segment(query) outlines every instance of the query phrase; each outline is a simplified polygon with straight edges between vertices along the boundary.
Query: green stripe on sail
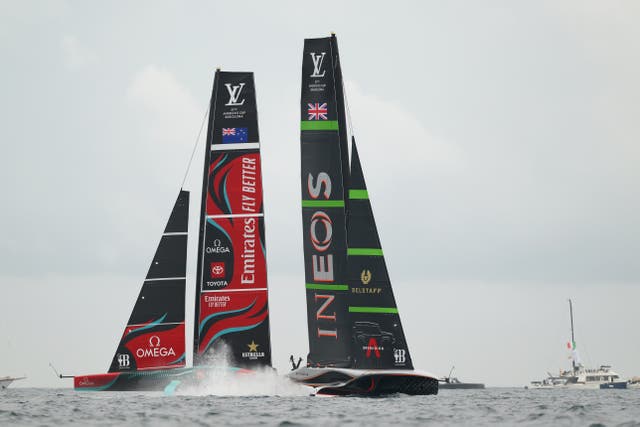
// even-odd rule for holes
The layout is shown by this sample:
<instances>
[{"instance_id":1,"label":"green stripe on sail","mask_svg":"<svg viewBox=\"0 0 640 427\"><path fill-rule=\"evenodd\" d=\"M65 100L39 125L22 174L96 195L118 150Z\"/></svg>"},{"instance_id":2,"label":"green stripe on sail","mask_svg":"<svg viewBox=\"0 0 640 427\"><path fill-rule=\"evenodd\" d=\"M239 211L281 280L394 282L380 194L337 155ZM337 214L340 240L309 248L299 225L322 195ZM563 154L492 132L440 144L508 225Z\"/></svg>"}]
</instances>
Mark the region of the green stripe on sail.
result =
<instances>
[{"instance_id":1,"label":"green stripe on sail","mask_svg":"<svg viewBox=\"0 0 640 427\"><path fill-rule=\"evenodd\" d=\"M302 200L302 207L344 207L344 200Z\"/></svg>"},{"instance_id":2,"label":"green stripe on sail","mask_svg":"<svg viewBox=\"0 0 640 427\"><path fill-rule=\"evenodd\" d=\"M357 199L365 200L369 198L368 196L368 192L367 190L355 189L350 189L349 192L349 199L359 200Z\"/></svg>"},{"instance_id":3,"label":"green stripe on sail","mask_svg":"<svg viewBox=\"0 0 640 427\"><path fill-rule=\"evenodd\" d=\"M301 121L301 131L310 130L337 130L339 129L338 125L338 121Z\"/></svg>"},{"instance_id":4,"label":"green stripe on sail","mask_svg":"<svg viewBox=\"0 0 640 427\"><path fill-rule=\"evenodd\" d=\"M344 291L348 291L349 289L348 285L328 284L322 284L306 283L305 285L306 289L319 290L329 290Z\"/></svg>"},{"instance_id":5,"label":"green stripe on sail","mask_svg":"<svg viewBox=\"0 0 640 427\"><path fill-rule=\"evenodd\" d=\"M379 313L398 314L398 309L394 307L357 307L349 306L349 312L354 313Z\"/></svg>"},{"instance_id":6,"label":"green stripe on sail","mask_svg":"<svg viewBox=\"0 0 640 427\"><path fill-rule=\"evenodd\" d=\"M348 248L347 251L347 255L358 256L383 256L383 252L382 249L372 248Z\"/></svg>"}]
</instances>

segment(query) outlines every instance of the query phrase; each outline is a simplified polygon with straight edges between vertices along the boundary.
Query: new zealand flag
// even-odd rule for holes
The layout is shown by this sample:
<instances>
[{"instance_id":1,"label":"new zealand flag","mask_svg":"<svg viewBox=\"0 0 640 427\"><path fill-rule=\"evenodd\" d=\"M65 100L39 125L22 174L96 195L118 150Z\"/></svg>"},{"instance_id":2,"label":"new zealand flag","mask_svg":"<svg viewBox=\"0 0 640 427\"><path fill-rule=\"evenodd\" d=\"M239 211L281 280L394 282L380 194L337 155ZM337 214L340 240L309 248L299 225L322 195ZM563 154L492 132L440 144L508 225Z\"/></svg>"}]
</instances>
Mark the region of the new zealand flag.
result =
<instances>
[{"instance_id":1,"label":"new zealand flag","mask_svg":"<svg viewBox=\"0 0 640 427\"><path fill-rule=\"evenodd\" d=\"M222 143L243 143L248 142L248 128L222 128Z\"/></svg>"}]
</instances>

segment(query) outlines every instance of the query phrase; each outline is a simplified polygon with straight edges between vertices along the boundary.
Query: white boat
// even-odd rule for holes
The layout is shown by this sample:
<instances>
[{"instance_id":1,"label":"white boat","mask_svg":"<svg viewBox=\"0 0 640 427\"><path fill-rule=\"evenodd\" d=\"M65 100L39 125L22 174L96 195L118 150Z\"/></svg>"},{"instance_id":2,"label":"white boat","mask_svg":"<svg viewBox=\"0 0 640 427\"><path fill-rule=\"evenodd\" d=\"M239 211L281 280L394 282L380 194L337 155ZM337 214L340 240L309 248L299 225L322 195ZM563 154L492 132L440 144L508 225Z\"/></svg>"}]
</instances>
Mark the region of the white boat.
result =
<instances>
[{"instance_id":1,"label":"white boat","mask_svg":"<svg viewBox=\"0 0 640 427\"><path fill-rule=\"evenodd\" d=\"M571 352L572 366L570 370L561 370L557 376L548 372L548 377L540 381L532 381L529 387L533 389L568 388L575 389L624 389L628 387L628 382L621 379L620 375L613 371L610 365L602 365L597 368L587 368L581 364L574 337L574 326L572 305L572 301L569 300L570 315L571 323L571 341L566 344Z\"/></svg>"},{"instance_id":2,"label":"white boat","mask_svg":"<svg viewBox=\"0 0 640 427\"><path fill-rule=\"evenodd\" d=\"M27 378L25 377L12 377L7 376L3 377L0 377L0 390L4 390L8 388L13 382L19 380Z\"/></svg>"},{"instance_id":3,"label":"white boat","mask_svg":"<svg viewBox=\"0 0 640 427\"><path fill-rule=\"evenodd\" d=\"M581 365L577 365L575 370L560 371L559 375L555 376L550 374L548 377L541 381L531 381L531 388L562 388L593 389L627 388L627 383L621 379L620 375L613 371L609 365L602 365L598 368L592 370Z\"/></svg>"}]
</instances>

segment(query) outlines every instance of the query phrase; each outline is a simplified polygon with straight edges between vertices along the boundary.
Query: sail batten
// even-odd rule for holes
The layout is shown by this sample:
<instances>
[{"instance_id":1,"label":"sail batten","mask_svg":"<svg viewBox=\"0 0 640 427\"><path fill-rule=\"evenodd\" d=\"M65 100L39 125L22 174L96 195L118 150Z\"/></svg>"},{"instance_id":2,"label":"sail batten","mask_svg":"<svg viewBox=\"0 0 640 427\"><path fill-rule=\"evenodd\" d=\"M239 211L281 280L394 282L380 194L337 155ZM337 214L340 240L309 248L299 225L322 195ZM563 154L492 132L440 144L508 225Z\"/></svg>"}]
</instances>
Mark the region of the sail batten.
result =
<instances>
[{"instance_id":1,"label":"sail batten","mask_svg":"<svg viewBox=\"0 0 640 427\"><path fill-rule=\"evenodd\" d=\"M312 207L310 208L319 207L325 207L329 208L333 207L338 208L344 208L345 205L344 200L302 200L302 207Z\"/></svg>"},{"instance_id":2,"label":"sail batten","mask_svg":"<svg viewBox=\"0 0 640 427\"><path fill-rule=\"evenodd\" d=\"M357 248L349 247L347 250L347 255L352 256L383 256L383 252L381 248Z\"/></svg>"},{"instance_id":3,"label":"sail batten","mask_svg":"<svg viewBox=\"0 0 640 427\"><path fill-rule=\"evenodd\" d=\"M338 130L339 128L338 121L334 120L335 121L301 121L301 131L314 130Z\"/></svg>"}]
</instances>

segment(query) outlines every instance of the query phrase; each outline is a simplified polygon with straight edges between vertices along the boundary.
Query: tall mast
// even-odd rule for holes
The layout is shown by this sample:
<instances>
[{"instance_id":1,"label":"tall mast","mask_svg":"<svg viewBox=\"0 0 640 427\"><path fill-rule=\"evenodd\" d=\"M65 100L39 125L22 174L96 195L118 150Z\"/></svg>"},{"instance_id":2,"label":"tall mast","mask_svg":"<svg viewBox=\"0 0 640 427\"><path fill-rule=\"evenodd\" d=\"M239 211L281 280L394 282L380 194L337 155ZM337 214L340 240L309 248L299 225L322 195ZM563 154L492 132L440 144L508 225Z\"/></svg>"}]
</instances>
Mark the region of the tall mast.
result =
<instances>
[{"instance_id":1,"label":"tall mast","mask_svg":"<svg viewBox=\"0 0 640 427\"><path fill-rule=\"evenodd\" d=\"M330 40L331 51L333 59L335 92L337 118L339 123L338 130L340 150L341 154L342 172L342 181L344 190L350 188L350 173L348 149L347 130L347 123L345 109L345 101L343 79L339 54L338 50L337 39L332 31ZM349 200L347 196L345 199L345 210L349 211Z\"/></svg>"},{"instance_id":2,"label":"tall mast","mask_svg":"<svg viewBox=\"0 0 640 427\"><path fill-rule=\"evenodd\" d=\"M572 306L572 302L570 298L569 301L570 314L571 332L571 342L572 350L575 351L575 346L574 327L573 313ZM575 372L576 366L575 357L574 359L572 356L572 365Z\"/></svg>"},{"instance_id":3,"label":"tall mast","mask_svg":"<svg viewBox=\"0 0 640 427\"><path fill-rule=\"evenodd\" d=\"M208 176L208 172L210 160L211 145L213 141L213 133L216 101L216 96L220 71L220 68L216 68L209 110L208 124L205 148L203 174L203 181L201 195L201 203L197 259L196 282L194 322L194 354L196 354L199 344L198 319L200 315L199 305L201 290L202 275L204 258L204 238L206 222L206 199Z\"/></svg>"}]
</instances>

